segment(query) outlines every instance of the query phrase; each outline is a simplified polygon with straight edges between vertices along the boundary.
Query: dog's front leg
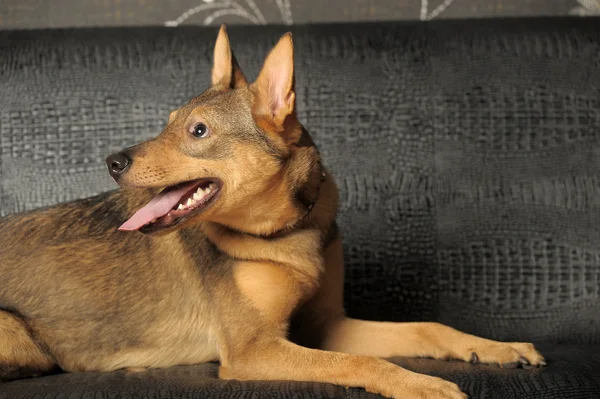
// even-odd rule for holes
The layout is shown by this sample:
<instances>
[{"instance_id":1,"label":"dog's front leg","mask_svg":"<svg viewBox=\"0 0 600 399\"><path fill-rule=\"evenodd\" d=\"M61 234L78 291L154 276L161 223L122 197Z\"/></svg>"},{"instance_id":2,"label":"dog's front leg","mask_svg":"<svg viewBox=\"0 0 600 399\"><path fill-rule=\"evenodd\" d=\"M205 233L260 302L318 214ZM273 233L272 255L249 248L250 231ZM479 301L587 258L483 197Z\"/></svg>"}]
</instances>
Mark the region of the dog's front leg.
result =
<instances>
[{"instance_id":1,"label":"dog's front leg","mask_svg":"<svg viewBox=\"0 0 600 399\"><path fill-rule=\"evenodd\" d=\"M540 366L545 365L543 357L537 352L532 344L515 342L500 342L486 339L464 333L447 326L433 322L396 323L386 322L377 322L345 318L341 318L329 324L327 333L321 348L328 350L359 354L366 354L386 358L397 356L418 357L428 357L447 360L456 359L474 363L480 363L496 364L506 368L514 368L520 365L527 366Z\"/></svg>"},{"instance_id":2,"label":"dog's front leg","mask_svg":"<svg viewBox=\"0 0 600 399\"><path fill-rule=\"evenodd\" d=\"M330 383L348 387L364 387L366 391L397 399L415 399L419 398L438 399L467 399L466 395L462 393L456 384L438 378L412 372L376 357L361 356L342 353L329 352L301 347L282 338L258 341L230 360L228 366L219 368L219 377L225 379L250 380L288 380Z\"/></svg>"},{"instance_id":3,"label":"dog's front leg","mask_svg":"<svg viewBox=\"0 0 600 399\"><path fill-rule=\"evenodd\" d=\"M455 384L438 378L415 373L375 357L325 351L298 346L285 338L289 316L310 290L306 277L284 266L272 263L247 261L238 263L235 268L234 278L238 294L229 297L240 299L236 305L236 312L223 312L223 317L232 317L225 321L226 330L221 341L226 343L221 353L221 365L219 376L225 379L252 380L290 380L329 383L350 387L362 387L368 391L399 399L427 398L432 399L462 399L467 398Z\"/></svg>"},{"instance_id":4,"label":"dog's front leg","mask_svg":"<svg viewBox=\"0 0 600 399\"><path fill-rule=\"evenodd\" d=\"M314 331L305 328L304 335L314 334L311 345L326 350L388 358L396 356L417 357L430 357L438 359L459 359L464 361L497 364L507 367L534 365L545 365L544 360L531 343L498 342L463 333L452 328L438 323L398 323L357 320L345 317L343 309L343 259L341 241L336 238L324 252L326 270L319 292L304 307L300 315L303 319L299 324L310 324Z\"/></svg>"}]
</instances>

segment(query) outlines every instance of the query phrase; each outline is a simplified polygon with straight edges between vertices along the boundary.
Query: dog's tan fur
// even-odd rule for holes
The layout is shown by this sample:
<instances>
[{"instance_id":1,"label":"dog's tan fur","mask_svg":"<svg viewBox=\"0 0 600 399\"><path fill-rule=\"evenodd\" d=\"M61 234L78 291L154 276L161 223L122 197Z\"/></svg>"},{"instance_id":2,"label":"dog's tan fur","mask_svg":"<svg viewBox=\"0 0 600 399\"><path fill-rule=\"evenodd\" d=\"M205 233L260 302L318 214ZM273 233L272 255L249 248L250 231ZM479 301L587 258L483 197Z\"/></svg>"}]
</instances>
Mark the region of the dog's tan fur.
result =
<instances>
[{"instance_id":1,"label":"dog's tan fur","mask_svg":"<svg viewBox=\"0 0 600 399\"><path fill-rule=\"evenodd\" d=\"M330 382L398 398L465 398L455 383L407 371L380 358L395 356L420 356L500 364L543 364L543 359L530 344L496 342L468 335L436 323L385 323L346 319L343 308L343 261L341 241L336 230L337 189L331 176L322 168L319 153L295 115L292 35L284 35L268 57L256 82L248 84L231 51L224 26L217 39L211 88L171 114L166 129L155 139L126 150L133 164L118 180L123 189L99 196L0 220L0 376L4 379L36 375L58 368L71 371L154 368L219 360L221 378ZM178 183L213 176L224 181L220 197L201 214L154 234L117 231L117 226L153 197L159 189ZM189 125L203 120L212 135L202 140L189 135Z\"/></svg>"}]
</instances>

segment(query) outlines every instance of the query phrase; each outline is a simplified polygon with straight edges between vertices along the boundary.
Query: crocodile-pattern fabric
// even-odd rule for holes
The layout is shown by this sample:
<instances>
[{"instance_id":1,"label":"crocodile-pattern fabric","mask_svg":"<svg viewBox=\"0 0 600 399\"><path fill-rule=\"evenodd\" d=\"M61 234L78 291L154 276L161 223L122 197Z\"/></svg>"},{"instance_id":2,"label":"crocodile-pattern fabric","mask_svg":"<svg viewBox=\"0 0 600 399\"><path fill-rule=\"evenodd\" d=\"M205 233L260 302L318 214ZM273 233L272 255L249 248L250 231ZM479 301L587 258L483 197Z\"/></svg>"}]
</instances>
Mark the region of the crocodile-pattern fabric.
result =
<instances>
[{"instance_id":1,"label":"crocodile-pattern fabric","mask_svg":"<svg viewBox=\"0 0 600 399\"><path fill-rule=\"evenodd\" d=\"M291 27L295 38L298 115L311 132L340 188L339 226L343 236L346 265L346 305L350 316L382 320L436 320L468 332L495 339L573 344L573 355L566 349L564 375L551 364L546 372L516 371L513 380L487 373L483 378L491 384L506 384L507 397L558 398L563 383L576 388L580 377L586 390L598 388L598 396L567 396L572 397L600 397L598 366L581 366L578 352L597 361L600 333L600 19L541 19L306 26ZM114 188L103 160L109 154L157 134L166 123L168 113L208 87L216 29L188 28L116 29L0 32L0 216L91 195ZM269 48L286 29L279 27L229 27L235 53L246 74L254 78ZM531 374L540 373L543 383L531 382L529 393L516 394ZM462 376L466 390L478 393L475 376ZM305 393L312 397L343 394L329 389ZM119 377L99 376L112 384ZM44 382L32 385L43 391Z\"/></svg>"}]
</instances>

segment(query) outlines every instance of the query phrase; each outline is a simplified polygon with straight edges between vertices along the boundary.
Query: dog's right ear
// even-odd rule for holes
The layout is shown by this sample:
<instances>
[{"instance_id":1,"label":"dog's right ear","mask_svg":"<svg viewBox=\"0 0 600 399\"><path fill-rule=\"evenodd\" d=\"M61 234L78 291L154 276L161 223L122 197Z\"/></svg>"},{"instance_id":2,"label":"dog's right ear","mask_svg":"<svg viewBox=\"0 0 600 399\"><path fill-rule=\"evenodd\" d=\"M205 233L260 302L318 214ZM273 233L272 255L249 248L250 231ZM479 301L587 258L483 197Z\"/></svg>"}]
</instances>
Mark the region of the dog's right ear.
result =
<instances>
[{"instance_id":1,"label":"dog's right ear","mask_svg":"<svg viewBox=\"0 0 600 399\"><path fill-rule=\"evenodd\" d=\"M231 49L229 39L227 33L225 24L223 24L219 31L214 50L214 63L212 71L212 85L227 88L237 88L247 86L248 83L235 58Z\"/></svg>"}]
</instances>

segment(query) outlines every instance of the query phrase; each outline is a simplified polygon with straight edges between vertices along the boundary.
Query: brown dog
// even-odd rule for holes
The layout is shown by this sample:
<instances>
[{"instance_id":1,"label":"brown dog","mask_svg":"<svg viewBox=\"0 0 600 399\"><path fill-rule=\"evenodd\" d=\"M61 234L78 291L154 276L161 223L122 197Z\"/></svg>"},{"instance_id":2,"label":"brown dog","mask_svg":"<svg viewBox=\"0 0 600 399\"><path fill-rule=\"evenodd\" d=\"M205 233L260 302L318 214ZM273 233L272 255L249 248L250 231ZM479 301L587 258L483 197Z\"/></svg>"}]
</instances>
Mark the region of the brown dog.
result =
<instances>
[{"instance_id":1,"label":"brown dog","mask_svg":"<svg viewBox=\"0 0 600 399\"><path fill-rule=\"evenodd\" d=\"M0 221L0 378L7 379L38 375L59 368L66 371L111 371L124 368L156 368L220 360L219 377L226 379L296 380L334 383L397 398L465 398L455 383L408 371L381 359L394 356L415 356L509 365L545 365L542 357L529 343L501 343L468 335L436 323L382 323L349 319L344 316L342 247L336 228L337 189L331 176L323 168L318 150L296 117L292 36L284 35L269 55L256 82L248 84L231 51L224 26L216 41L211 88L171 114L166 129L156 138L107 158L111 174L124 189L103 195L21 215L15 215Z\"/></svg>"}]
</instances>

